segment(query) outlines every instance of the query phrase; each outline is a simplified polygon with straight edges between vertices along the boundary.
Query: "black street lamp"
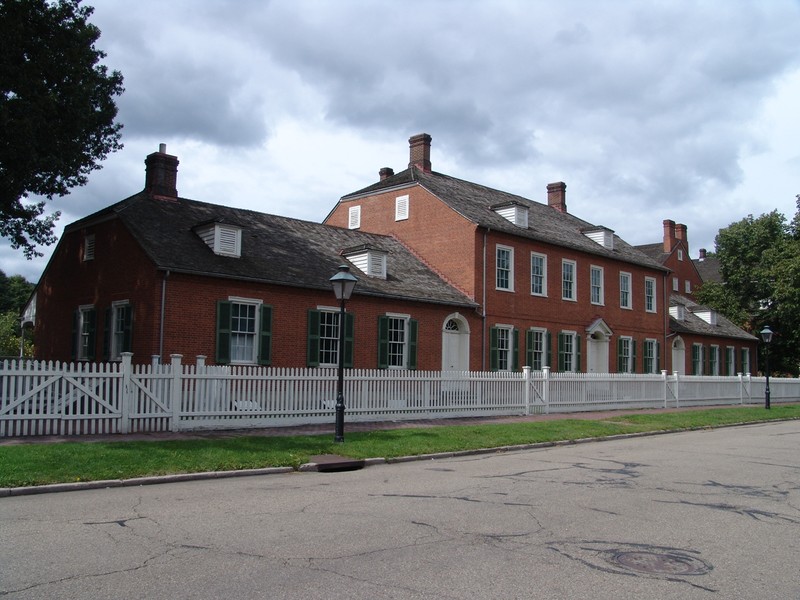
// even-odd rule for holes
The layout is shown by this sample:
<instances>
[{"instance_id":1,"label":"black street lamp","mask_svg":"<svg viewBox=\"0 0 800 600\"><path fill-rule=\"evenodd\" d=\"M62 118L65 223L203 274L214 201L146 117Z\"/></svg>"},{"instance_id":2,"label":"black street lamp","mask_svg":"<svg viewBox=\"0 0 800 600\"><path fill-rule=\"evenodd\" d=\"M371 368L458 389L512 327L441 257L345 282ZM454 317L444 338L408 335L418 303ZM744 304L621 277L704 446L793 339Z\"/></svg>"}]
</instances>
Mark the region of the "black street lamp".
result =
<instances>
[{"instance_id":1,"label":"black street lamp","mask_svg":"<svg viewBox=\"0 0 800 600\"><path fill-rule=\"evenodd\" d=\"M343 396L344 341L345 337L345 302L350 298L358 279L349 272L349 265L340 265L336 274L330 280L335 296L340 302L338 357L338 372L337 395L335 410L335 443L344 443L344 416L345 408Z\"/></svg>"},{"instance_id":2,"label":"black street lamp","mask_svg":"<svg viewBox=\"0 0 800 600\"><path fill-rule=\"evenodd\" d=\"M769 345L772 341L773 333L769 326L765 326L760 332L761 337L765 345L765 373L766 377L765 400L765 409L770 409L770 387L769 380L770 374L769 357L770 353L769 349Z\"/></svg>"}]
</instances>

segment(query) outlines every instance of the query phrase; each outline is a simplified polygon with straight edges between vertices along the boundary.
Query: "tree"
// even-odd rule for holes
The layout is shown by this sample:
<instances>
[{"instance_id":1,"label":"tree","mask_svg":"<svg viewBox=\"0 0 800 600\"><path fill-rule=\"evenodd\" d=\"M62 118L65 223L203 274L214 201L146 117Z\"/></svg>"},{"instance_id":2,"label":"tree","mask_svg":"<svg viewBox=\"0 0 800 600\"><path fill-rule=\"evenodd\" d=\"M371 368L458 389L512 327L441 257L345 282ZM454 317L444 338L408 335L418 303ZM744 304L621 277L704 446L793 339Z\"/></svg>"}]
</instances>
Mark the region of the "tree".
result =
<instances>
[{"instance_id":1,"label":"tree","mask_svg":"<svg viewBox=\"0 0 800 600\"><path fill-rule=\"evenodd\" d=\"M755 218L751 215L720 230L715 240L716 254L719 259L723 284L706 283L699 290L697 296L700 302L717 310L758 337L762 328L767 325L776 333L770 348L772 369L778 372L797 374L800 369L800 199L797 213L791 223L787 224L786 218L776 211Z\"/></svg>"},{"instance_id":2,"label":"tree","mask_svg":"<svg viewBox=\"0 0 800 600\"><path fill-rule=\"evenodd\" d=\"M94 9L80 4L80 0L1 0L0 5L0 37L3 41L0 57L0 235L10 240L13 249L22 249L28 259L41 255L36 246L55 242L54 225L59 212L44 216L46 200L28 201L30 195L52 199L69 193L70 188L87 184L88 176L108 154L121 148L120 138L122 125L114 122L117 112L115 97L122 93L122 75L116 71L110 72L99 61L107 55L95 47L101 31L87 21Z\"/></svg>"}]
</instances>

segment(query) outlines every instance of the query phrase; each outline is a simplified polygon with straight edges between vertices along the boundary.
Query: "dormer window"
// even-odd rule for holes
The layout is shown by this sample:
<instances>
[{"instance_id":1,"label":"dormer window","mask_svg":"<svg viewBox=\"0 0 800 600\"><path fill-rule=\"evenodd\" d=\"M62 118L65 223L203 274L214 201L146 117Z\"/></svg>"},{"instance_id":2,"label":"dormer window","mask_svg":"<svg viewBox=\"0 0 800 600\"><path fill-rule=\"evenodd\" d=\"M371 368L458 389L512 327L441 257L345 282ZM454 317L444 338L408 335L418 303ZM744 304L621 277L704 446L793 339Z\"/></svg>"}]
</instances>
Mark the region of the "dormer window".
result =
<instances>
[{"instance_id":1,"label":"dormer window","mask_svg":"<svg viewBox=\"0 0 800 600\"><path fill-rule=\"evenodd\" d=\"M223 256L240 257L241 253L242 228L234 225L223 223L211 223L199 227L195 229L196 232L206 244L215 254Z\"/></svg>"},{"instance_id":2,"label":"dormer window","mask_svg":"<svg viewBox=\"0 0 800 600\"><path fill-rule=\"evenodd\" d=\"M707 323L716 327L717 323L717 313L710 309L706 309L704 308L699 310L693 311L695 315Z\"/></svg>"},{"instance_id":3,"label":"dormer window","mask_svg":"<svg viewBox=\"0 0 800 600\"><path fill-rule=\"evenodd\" d=\"M671 317L679 321L685 321L685 305L676 305L674 306L670 306L669 311Z\"/></svg>"},{"instance_id":4,"label":"dormer window","mask_svg":"<svg viewBox=\"0 0 800 600\"><path fill-rule=\"evenodd\" d=\"M512 202L506 204L494 206L492 210L518 227L528 229L528 221L529 211L528 207L520 203Z\"/></svg>"},{"instance_id":5,"label":"dormer window","mask_svg":"<svg viewBox=\"0 0 800 600\"><path fill-rule=\"evenodd\" d=\"M602 226L582 231L584 235L596 243L608 249L613 250L614 248L614 231Z\"/></svg>"},{"instance_id":6,"label":"dormer window","mask_svg":"<svg viewBox=\"0 0 800 600\"><path fill-rule=\"evenodd\" d=\"M365 245L360 247L347 250L342 255L364 274L370 277L386 279L387 275L387 252L374 248Z\"/></svg>"}]
</instances>

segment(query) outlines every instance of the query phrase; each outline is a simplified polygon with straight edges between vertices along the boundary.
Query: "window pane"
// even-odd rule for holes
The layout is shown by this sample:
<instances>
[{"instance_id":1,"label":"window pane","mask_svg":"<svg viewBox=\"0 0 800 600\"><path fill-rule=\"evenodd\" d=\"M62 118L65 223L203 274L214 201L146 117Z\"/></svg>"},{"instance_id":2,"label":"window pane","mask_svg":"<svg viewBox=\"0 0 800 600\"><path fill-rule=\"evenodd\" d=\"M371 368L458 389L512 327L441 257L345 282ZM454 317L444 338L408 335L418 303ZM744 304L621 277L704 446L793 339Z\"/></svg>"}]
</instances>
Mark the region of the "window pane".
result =
<instances>
[{"instance_id":1,"label":"window pane","mask_svg":"<svg viewBox=\"0 0 800 600\"><path fill-rule=\"evenodd\" d=\"M339 325L339 313L322 311L320 314L319 351L319 365L334 366L338 365Z\"/></svg>"}]
</instances>

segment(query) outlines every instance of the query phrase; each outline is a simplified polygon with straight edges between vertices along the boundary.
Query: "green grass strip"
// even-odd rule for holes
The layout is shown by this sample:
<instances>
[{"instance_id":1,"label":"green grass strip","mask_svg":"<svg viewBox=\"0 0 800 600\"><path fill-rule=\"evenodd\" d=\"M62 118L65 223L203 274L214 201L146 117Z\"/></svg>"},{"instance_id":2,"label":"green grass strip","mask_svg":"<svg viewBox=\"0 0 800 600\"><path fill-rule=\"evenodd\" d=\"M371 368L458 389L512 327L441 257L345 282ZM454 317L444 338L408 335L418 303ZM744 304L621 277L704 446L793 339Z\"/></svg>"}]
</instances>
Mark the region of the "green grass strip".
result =
<instances>
[{"instance_id":1,"label":"green grass strip","mask_svg":"<svg viewBox=\"0 0 800 600\"><path fill-rule=\"evenodd\" d=\"M672 431L778 419L800 418L800 404L775 405L769 412L761 408L720 408L667 413L639 413L622 415L603 420L565 419L512 423L401 429L346 433L346 443L333 444L332 435L277 437L244 436L194 440L34 443L0 446L0 487L13 487L158 475L287 466L296 468L314 455L331 453L354 458L395 457L601 437L655 431Z\"/></svg>"}]
</instances>

